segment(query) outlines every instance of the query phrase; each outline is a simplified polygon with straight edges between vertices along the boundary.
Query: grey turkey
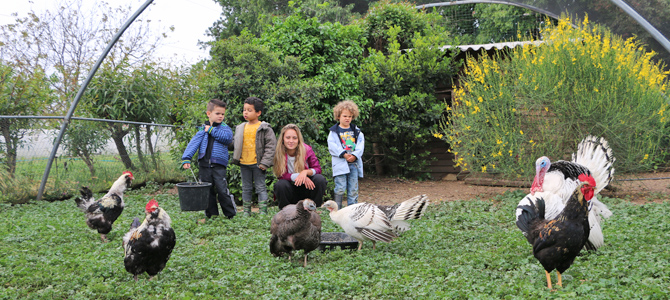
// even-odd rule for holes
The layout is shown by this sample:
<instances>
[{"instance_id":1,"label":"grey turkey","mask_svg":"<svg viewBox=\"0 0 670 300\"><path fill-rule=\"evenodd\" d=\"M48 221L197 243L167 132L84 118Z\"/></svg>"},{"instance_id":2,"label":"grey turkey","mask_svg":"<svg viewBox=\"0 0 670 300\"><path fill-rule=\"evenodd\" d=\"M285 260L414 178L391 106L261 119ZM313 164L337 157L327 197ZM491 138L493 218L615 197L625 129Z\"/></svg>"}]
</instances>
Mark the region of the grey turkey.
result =
<instances>
[{"instance_id":1,"label":"grey turkey","mask_svg":"<svg viewBox=\"0 0 670 300\"><path fill-rule=\"evenodd\" d=\"M300 250L304 250L304 260L303 267L307 266L307 256L309 252L319 247L321 236L321 218L316 212L317 205L310 199L299 200L296 205L288 205L272 217L271 224L271 229L270 252L276 257L288 253L290 261L293 251Z\"/></svg>"}]
</instances>

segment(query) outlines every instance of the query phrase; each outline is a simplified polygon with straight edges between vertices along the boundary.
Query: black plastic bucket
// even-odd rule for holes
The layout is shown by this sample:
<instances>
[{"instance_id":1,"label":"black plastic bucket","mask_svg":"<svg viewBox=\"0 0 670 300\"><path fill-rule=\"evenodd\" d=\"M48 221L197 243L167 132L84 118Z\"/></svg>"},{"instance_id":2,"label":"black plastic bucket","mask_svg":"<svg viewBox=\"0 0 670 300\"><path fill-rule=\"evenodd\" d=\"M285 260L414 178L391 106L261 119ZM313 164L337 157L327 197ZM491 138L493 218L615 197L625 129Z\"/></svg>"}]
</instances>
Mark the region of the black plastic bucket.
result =
<instances>
[{"instance_id":1,"label":"black plastic bucket","mask_svg":"<svg viewBox=\"0 0 670 300\"><path fill-rule=\"evenodd\" d=\"M182 211L199 211L206 210L208 206L209 202L209 197L210 189L212 184L208 182L196 183L198 182L184 182L176 184L178 191L180 203L180 207Z\"/></svg>"}]
</instances>

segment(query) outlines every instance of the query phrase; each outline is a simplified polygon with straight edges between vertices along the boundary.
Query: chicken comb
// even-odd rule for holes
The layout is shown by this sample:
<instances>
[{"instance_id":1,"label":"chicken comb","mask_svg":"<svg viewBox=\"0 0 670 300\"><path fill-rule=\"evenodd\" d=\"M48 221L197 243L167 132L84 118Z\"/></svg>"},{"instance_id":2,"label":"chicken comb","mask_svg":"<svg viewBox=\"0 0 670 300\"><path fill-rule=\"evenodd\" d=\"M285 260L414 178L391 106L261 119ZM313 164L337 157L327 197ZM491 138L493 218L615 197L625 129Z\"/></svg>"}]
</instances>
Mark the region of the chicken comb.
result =
<instances>
[{"instance_id":1,"label":"chicken comb","mask_svg":"<svg viewBox=\"0 0 670 300\"><path fill-rule=\"evenodd\" d=\"M122 175L127 174L128 174L132 177L134 177L132 173L133 172L128 171L124 171L122 174Z\"/></svg>"},{"instance_id":2,"label":"chicken comb","mask_svg":"<svg viewBox=\"0 0 670 300\"><path fill-rule=\"evenodd\" d=\"M151 199L147 204L145 208L146 211L149 212L153 212L155 209L156 208L160 207L155 199Z\"/></svg>"},{"instance_id":3,"label":"chicken comb","mask_svg":"<svg viewBox=\"0 0 670 300\"><path fill-rule=\"evenodd\" d=\"M594 180L593 176L584 174L580 174L578 177L579 180L583 182L586 182L593 187L597 186L596 185L595 178Z\"/></svg>"}]
</instances>

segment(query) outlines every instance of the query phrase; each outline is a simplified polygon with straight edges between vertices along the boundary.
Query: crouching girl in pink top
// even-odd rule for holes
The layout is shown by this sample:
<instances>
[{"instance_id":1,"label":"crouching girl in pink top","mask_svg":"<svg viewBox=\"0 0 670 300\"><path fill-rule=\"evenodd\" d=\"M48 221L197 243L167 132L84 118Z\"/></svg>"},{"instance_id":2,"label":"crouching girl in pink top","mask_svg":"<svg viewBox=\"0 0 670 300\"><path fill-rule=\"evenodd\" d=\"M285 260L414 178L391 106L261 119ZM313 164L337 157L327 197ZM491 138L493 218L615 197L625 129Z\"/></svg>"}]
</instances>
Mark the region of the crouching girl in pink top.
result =
<instances>
[{"instance_id":1,"label":"crouching girl in pink top","mask_svg":"<svg viewBox=\"0 0 670 300\"><path fill-rule=\"evenodd\" d=\"M311 146L305 144L300 130L296 124L289 124L283 127L277 140L277 145L274 159L273 172L278 179L274 186L274 193L280 209L289 204L295 204L300 200L307 198L312 199L319 208L322 205L324 192L326 188L327 182L325 178L321 173L322 172L320 164Z\"/></svg>"}]
</instances>

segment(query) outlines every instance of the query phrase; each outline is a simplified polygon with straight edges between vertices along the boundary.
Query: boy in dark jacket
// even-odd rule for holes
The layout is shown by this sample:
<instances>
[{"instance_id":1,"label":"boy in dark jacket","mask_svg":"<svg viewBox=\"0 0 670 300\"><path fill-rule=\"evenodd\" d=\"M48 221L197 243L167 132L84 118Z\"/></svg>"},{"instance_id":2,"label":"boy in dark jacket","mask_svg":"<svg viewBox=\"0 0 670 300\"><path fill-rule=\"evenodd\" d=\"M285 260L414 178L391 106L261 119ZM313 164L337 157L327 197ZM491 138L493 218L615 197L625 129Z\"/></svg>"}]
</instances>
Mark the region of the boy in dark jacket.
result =
<instances>
[{"instance_id":1,"label":"boy in dark jacket","mask_svg":"<svg viewBox=\"0 0 670 300\"><path fill-rule=\"evenodd\" d=\"M243 114L244 118L247 122L239 124L236 128L234 136L234 148L233 157L230 163L240 165L243 192L242 196L244 208L244 216L250 216L253 192L254 188L258 196L259 210L260 214L267 214L267 208L268 197L266 185L266 170L273 166L273 161L276 145L276 138L273 130L268 123L259 120L259 118L264 111L264 104L262 100L256 97L249 97L244 101Z\"/></svg>"},{"instance_id":2,"label":"boy in dark jacket","mask_svg":"<svg viewBox=\"0 0 670 300\"><path fill-rule=\"evenodd\" d=\"M224 214L228 218L233 218L236 214L235 206L228 190L226 176L228 161L229 157L227 145L232 142L233 136L231 128L223 122L226 110L226 103L217 99L211 99L207 105L207 115L209 120L205 124L204 131L198 131L188 144L182 156L182 166L186 169L191 168L191 159L198 151L198 164L200 168L199 176L201 181L212 183L209 198L209 205L205 212L207 218L219 215L217 203L217 194L218 196L218 201Z\"/></svg>"}]
</instances>

